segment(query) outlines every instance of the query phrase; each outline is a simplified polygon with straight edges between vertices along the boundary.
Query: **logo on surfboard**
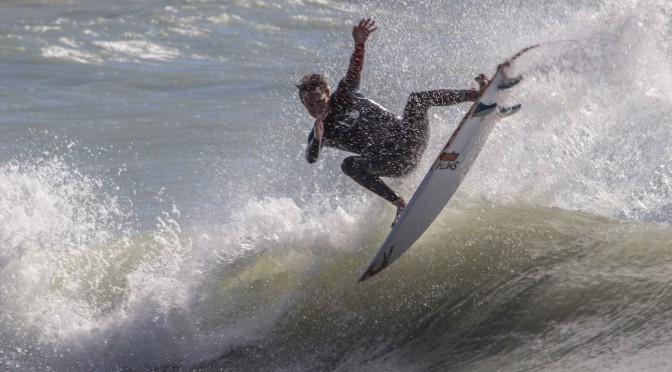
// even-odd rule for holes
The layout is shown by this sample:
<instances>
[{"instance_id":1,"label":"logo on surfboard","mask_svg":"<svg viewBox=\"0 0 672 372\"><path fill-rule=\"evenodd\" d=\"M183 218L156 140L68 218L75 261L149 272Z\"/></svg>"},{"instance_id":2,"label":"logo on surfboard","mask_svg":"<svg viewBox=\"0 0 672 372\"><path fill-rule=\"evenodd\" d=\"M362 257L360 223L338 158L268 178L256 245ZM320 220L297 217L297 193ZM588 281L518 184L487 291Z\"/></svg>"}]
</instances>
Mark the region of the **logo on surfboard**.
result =
<instances>
[{"instance_id":1,"label":"logo on surfboard","mask_svg":"<svg viewBox=\"0 0 672 372\"><path fill-rule=\"evenodd\" d=\"M459 157L459 153L457 153L453 151L454 152L448 153L442 153L439 157L441 161L455 161Z\"/></svg>"},{"instance_id":2,"label":"logo on surfboard","mask_svg":"<svg viewBox=\"0 0 672 372\"><path fill-rule=\"evenodd\" d=\"M362 281L366 279L375 275L384 269L390 264L390 260L389 260L395 247L393 244L389 249L389 251L385 253L383 253L383 261L380 267L376 269L375 270L375 265L372 265L369 269L362 277L359 281Z\"/></svg>"},{"instance_id":3,"label":"logo on surfboard","mask_svg":"<svg viewBox=\"0 0 672 372\"><path fill-rule=\"evenodd\" d=\"M455 170L460 162L457 160L460 154L453 151L453 152L449 153L443 152L439 157L439 162L436 169L446 169Z\"/></svg>"}]
</instances>

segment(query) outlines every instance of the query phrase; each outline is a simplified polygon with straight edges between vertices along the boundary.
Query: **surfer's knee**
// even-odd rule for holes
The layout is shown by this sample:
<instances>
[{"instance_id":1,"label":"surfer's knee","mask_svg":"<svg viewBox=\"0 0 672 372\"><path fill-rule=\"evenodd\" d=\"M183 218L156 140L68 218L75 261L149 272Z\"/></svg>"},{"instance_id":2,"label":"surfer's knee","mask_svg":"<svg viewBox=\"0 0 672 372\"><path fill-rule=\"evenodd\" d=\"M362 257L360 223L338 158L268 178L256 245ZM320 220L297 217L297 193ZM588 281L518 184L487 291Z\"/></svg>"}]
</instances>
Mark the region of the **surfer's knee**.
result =
<instances>
[{"instance_id":1,"label":"surfer's knee","mask_svg":"<svg viewBox=\"0 0 672 372\"><path fill-rule=\"evenodd\" d=\"M414 92L410 93L408 98L407 100L407 104L413 105L417 105L421 100L421 96L419 92Z\"/></svg>"},{"instance_id":2,"label":"surfer's knee","mask_svg":"<svg viewBox=\"0 0 672 372\"><path fill-rule=\"evenodd\" d=\"M354 179L361 178L363 171L361 163L358 161L358 157L352 156L350 157L346 157L341 164L341 168L344 174Z\"/></svg>"},{"instance_id":3,"label":"surfer's knee","mask_svg":"<svg viewBox=\"0 0 672 372\"><path fill-rule=\"evenodd\" d=\"M429 107L427 100L423 96L422 92L414 92L409 95L405 108L403 116L405 120L413 122L416 121L422 121L426 120L427 115L427 111Z\"/></svg>"}]
</instances>

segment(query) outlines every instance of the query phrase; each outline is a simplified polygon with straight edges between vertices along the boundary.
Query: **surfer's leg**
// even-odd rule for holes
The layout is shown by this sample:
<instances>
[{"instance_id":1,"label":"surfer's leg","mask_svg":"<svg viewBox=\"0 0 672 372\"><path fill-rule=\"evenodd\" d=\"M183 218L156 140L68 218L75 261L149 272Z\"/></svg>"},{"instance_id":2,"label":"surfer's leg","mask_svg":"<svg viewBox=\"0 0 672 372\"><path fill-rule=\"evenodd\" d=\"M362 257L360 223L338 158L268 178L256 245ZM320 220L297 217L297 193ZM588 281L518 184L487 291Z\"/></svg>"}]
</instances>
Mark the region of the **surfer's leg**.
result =
<instances>
[{"instance_id":1,"label":"surfer's leg","mask_svg":"<svg viewBox=\"0 0 672 372\"><path fill-rule=\"evenodd\" d=\"M435 90L411 93L405 108L403 118L406 123L405 129L407 129L406 138L413 148L406 149L414 152L413 158L416 163L424 151L429 140L429 129L428 108L435 106L445 106L477 100L480 92L474 89L440 89Z\"/></svg>"},{"instance_id":2,"label":"surfer's leg","mask_svg":"<svg viewBox=\"0 0 672 372\"><path fill-rule=\"evenodd\" d=\"M398 177L402 175L410 169L410 165L403 161L395 161L393 157L375 158L369 158L361 156L351 156L343 160L342 167L343 172L350 177L357 183L393 204L397 208L395 217L392 226L393 228L406 206L406 201L387 185L379 176Z\"/></svg>"},{"instance_id":3,"label":"surfer's leg","mask_svg":"<svg viewBox=\"0 0 672 372\"><path fill-rule=\"evenodd\" d=\"M446 106L466 102L475 101L479 95L479 91L474 89L440 89L428 91L418 92L411 93L407 102L404 112L404 119L411 122L427 121L427 111L430 107L437 106Z\"/></svg>"},{"instance_id":4,"label":"surfer's leg","mask_svg":"<svg viewBox=\"0 0 672 372\"><path fill-rule=\"evenodd\" d=\"M395 204L401 197L382 180L379 176L398 176L390 169L392 165L388 163L384 164L377 164L372 159L361 156L352 156L344 159L341 168L344 173L362 186L378 195L391 203Z\"/></svg>"}]
</instances>

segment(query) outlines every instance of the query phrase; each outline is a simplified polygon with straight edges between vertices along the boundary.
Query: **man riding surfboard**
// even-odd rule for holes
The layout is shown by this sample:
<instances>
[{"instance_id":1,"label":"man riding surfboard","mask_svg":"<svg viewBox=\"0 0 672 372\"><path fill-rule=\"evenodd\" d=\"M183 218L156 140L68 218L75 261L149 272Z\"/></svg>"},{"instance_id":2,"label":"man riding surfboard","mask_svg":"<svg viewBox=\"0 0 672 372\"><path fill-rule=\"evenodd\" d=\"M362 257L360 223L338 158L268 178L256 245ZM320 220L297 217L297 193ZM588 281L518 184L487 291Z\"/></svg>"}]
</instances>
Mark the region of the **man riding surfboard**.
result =
<instances>
[{"instance_id":1,"label":"man riding surfboard","mask_svg":"<svg viewBox=\"0 0 672 372\"><path fill-rule=\"evenodd\" d=\"M331 95L325 78L318 74L306 74L297 84L300 100L310 115L316 119L309 133L305 156L309 163L316 162L324 145L356 154L345 158L341 166L343 172L359 184L393 204L397 209L393 227L406 205L406 201L387 185L380 177L400 177L408 174L417 166L429 140L428 108L436 106L445 106L478 100L480 92L476 89L441 89L410 93L402 118L397 116L366 97L359 90L361 73L364 67L365 45L368 38L376 29L374 19L361 19L353 28L354 48L346 75L339 82L335 91ZM482 90L488 83L488 78L482 74L475 78Z\"/></svg>"}]
</instances>

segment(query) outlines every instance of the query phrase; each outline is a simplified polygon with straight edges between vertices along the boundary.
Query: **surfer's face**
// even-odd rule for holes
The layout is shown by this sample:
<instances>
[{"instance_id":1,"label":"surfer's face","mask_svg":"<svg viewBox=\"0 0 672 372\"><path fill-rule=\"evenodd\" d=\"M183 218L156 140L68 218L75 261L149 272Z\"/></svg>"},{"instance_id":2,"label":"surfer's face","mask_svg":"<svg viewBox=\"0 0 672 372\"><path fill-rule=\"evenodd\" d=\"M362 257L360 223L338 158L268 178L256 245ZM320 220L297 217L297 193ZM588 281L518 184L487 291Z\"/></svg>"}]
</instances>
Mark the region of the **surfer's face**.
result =
<instances>
[{"instance_id":1,"label":"surfer's face","mask_svg":"<svg viewBox=\"0 0 672 372\"><path fill-rule=\"evenodd\" d=\"M329 97L327 93L318 89L308 93L305 93L302 97L302 102L311 116L316 119L323 111L327 109L328 105Z\"/></svg>"}]
</instances>

